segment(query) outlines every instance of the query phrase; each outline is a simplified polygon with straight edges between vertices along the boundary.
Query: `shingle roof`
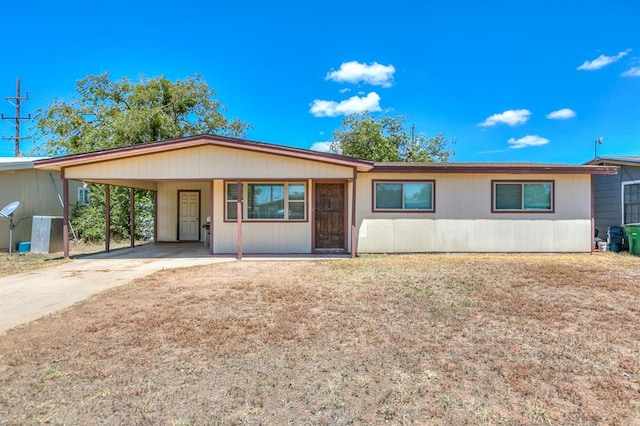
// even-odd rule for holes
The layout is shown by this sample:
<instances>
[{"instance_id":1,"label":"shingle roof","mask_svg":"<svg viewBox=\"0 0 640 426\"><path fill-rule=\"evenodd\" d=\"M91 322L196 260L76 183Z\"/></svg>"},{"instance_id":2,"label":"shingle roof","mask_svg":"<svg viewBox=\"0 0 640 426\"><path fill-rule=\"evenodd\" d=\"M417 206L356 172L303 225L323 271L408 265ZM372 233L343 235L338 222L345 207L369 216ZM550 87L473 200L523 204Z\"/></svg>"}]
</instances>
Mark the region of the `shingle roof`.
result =
<instances>
[{"instance_id":1,"label":"shingle roof","mask_svg":"<svg viewBox=\"0 0 640 426\"><path fill-rule=\"evenodd\" d=\"M636 165L640 166L640 156L599 156L587 162L586 164L595 165L605 165L609 164L616 165Z\"/></svg>"}]
</instances>

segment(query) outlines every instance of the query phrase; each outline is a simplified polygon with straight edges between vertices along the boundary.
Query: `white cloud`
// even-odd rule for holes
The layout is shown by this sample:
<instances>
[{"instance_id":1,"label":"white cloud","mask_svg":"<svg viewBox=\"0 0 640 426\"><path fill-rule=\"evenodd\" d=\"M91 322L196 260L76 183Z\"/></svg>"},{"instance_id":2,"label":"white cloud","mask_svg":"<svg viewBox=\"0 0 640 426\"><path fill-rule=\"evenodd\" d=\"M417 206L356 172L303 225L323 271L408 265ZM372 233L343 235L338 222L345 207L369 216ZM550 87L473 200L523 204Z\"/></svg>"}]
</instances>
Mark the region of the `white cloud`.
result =
<instances>
[{"instance_id":1,"label":"white cloud","mask_svg":"<svg viewBox=\"0 0 640 426\"><path fill-rule=\"evenodd\" d=\"M556 119L563 120L573 118L577 116L576 112L568 108L562 108L564 109L557 110L550 113L546 115L546 118L551 119Z\"/></svg>"},{"instance_id":2,"label":"white cloud","mask_svg":"<svg viewBox=\"0 0 640 426\"><path fill-rule=\"evenodd\" d=\"M601 55L593 61L585 61L582 65L577 68L577 70L596 70L615 62L619 60L628 54L632 50L628 49L625 51L620 52L614 56Z\"/></svg>"},{"instance_id":3,"label":"white cloud","mask_svg":"<svg viewBox=\"0 0 640 426\"><path fill-rule=\"evenodd\" d=\"M395 72L395 67L392 65L384 65L374 62L370 64L362 63L355 61L342 63L338 71L332 71L327 74L325 80L332 80L338 82L346 82L355 84L361 82L372 85L387 88L393 86L393 75Z\"/></svg>"},{"instance_id":4,"label":"white cloud","mask_svg":"<svg viewBox=\"0 0 640 426\"><path fill-rule=\"evenodd\" d=\"M310 112L316 117L334 117L340 115L345 115L355 113L360 113L365 111L374 112L381 111L379 103L381 98L376 92L371 92L363 97L355 96L340 102L324 100L314 100L311 104Z\"/></svg>"},{"instance_id":5,"label":"white cloud","mask_svg":"<svg viewBox=\"0 0 640 426\"><path fill-rule=\"evenodd\" d=\"M518 139L511 138L507 141L511 149L518 149L533 146L539 146L547 144L550 142L548 139L541 137L537 135L528 135Z\"/></svg>"},{"instance_id":6,"label":"white cloud","mask_svg":"<svg viewBox=\"0 0 640 426\"><path fill-rule=\"evenodd\" d=\"M636 66L638 67L633 67L621 74L622 76L627 77L640 77L640 66Z\"/></svg>"},{"instance_id":7,"label":"white cloud","mask_svg":"<svg viewBox=\"0 0 640 426\"><path fill-rule=\"evenodd\" d=\"M349 88L344 88L340 90L339 89L339 93L343 94L351 91L351 89Z\"/></svg>"},{"instance_id":8,"label":"white cloud","mask_svg":"<svg viewBox=\"0 0 640 426\"><path fill-rule=\"evenodd\" d=\"M501 123L506 124L510 126L514 126L525 123L528 120L531 113L528 109L519 109L517 110L508 110L503 112L499 114L495 114L489 117L484 121L478 125L482 127L487 127L494 126Z\"/></svg>"},{"instance_id":9,"label":"white cloud","mask_svg":"<svg viewBox=\"0 0 640 426\"><path fill-rule=\"evenodd\" d=\"M332 142L328 141L324 141L326 142L317 142L313 143L310 149L316 151L323 152L332 153L331 146Z\"/></svg>"}]
</instances>

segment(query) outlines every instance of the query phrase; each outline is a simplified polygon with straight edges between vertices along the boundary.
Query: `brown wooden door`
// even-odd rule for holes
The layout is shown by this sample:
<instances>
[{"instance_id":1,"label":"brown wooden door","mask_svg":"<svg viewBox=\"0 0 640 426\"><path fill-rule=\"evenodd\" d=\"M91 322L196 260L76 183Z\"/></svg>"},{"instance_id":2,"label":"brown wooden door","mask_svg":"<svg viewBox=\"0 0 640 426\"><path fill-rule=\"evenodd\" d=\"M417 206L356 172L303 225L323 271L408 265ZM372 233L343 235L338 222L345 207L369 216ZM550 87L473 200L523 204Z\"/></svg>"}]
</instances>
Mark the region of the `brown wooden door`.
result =
<instances>
[{"instance_id":1,"label":"brown wooden door","mask_svg":"<svg viewBox=\"0 0 640 426\"><path fill-rule=\"evenodd\" d=\"M317 183L315 186L315 249L345 249L345 228L344 183Z\"/></svg>"}]
</instances>

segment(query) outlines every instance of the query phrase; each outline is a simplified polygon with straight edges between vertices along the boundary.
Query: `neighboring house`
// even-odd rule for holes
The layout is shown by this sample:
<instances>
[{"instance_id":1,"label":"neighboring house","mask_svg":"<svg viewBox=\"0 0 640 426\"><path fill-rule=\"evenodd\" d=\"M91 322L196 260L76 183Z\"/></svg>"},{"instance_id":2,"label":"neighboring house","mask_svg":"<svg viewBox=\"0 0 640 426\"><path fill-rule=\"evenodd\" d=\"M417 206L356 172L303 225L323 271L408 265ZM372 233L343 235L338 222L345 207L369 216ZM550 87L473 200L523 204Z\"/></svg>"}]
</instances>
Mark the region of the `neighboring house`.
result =
<instances>
[{"instance_id":1,"label":"neighboring house","mask_svg":"<svg viewBox=\"0 0 640 426\"><path fill-rule=\"evenodd\" d=\"M10 157L8 158L0 158L0 209L14 201L19 201L20 205L14 214L13 243L31 241L32 221L33 216L63 216L61 201L58 194L62 194L62 182L59 172L34 169L34 162L38 158ZM0 217L0 250L4 251L8 250L9 238L9 220ZM77 189L80 185L76 182L72 185L72 189L76 189L76 193L69 197L72 203L71 207L74 207L77 200Z\"/></svg>"},{"instance_id":2,"label":"neighboring house","mask_svg":"<svg viewBox=\"0 0 640 426\"><path fill-rule=\"evenodd\" d=\"M595 226L600 232L599 237L606 239L607 230L611 226L618 226L630 223L640 223L640 156L602 156L589 161L588 165L613 166L619 167L619 173L615 175L602 175L594 176L594 214Z\"/></svg>"},{"instance_id":3,"label":"neighboring house","mask_svg":"<svg viewBox=\"0 0 640 426\"><path fill-rule=\"evenodd\" d=\"M211 254L274 253L319 253L416 252L590 252L592 245L592 217L591 188L593 175L617 173L616 167L570 165L481 163L377 163L339 155L218 136L203 135L37 161L35 167L40 170L63 172L64 179L152 190L156 193L155 242L210 241ZM206 240L203 228L209 217L211 238Z\"/></svg>"}]
</instances>

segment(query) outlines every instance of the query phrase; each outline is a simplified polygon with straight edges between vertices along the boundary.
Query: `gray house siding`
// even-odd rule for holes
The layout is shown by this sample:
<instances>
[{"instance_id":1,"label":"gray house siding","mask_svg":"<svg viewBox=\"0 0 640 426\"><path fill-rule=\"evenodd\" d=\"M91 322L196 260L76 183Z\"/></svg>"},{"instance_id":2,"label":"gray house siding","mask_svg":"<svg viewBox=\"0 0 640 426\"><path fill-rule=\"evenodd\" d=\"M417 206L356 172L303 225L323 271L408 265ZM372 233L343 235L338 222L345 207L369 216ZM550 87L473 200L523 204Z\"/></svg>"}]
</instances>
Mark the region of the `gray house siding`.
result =
<instances>
[{"instance_id":1,"label":"gray house siding","mask_svg":"<svg viewBox=\"0 0 640 426\"><path fill-rule=\"evenodd\" d=\"M600 237L605 238L607 230L609 226L619 226L623 224L622 197L622 191L623 183L627 182L640 181L640 165L636 166L620 165L620 172L616 175L594 175L594 213L595 227L600 233Z\"/></svg>"}]
</instances>

